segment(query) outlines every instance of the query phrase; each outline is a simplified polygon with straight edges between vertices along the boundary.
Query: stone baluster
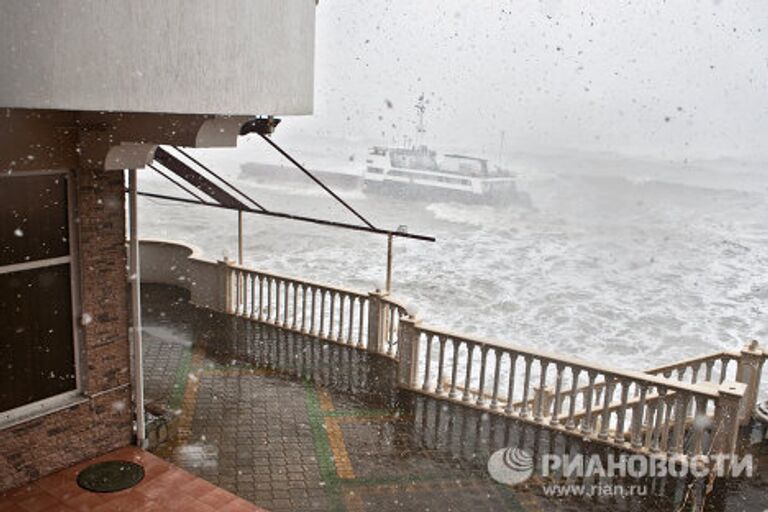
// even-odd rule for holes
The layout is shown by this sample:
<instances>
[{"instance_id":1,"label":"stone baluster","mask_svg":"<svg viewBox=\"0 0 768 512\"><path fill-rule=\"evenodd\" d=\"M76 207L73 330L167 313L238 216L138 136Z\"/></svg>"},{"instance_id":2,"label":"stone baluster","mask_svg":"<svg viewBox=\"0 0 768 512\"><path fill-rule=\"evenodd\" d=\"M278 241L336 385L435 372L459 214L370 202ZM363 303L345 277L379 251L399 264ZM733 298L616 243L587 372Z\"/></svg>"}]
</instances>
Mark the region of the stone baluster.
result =
<instances>
[{"instance_id":1,"label":"stone baluster","mask_svg":"<svg viewBox=\"0 0 768 512\"><path fill-rule=\"evenodd\" d=\"M314 286L311 288L310 303L310 321L309 332L314 335L317 333L316 328L317 324L316 319L317 313L316 302L318 291ZM313 366L317 366L315 364L313 358Z\"/></svg>"},{"instance_id":2,"label":"stone baluster","mask_svg":"<svg viewBox=\"0 0 768 512\"><path fill-rule=\"evenodd\" d=\"M613 398L615 383L615 377L607 375L605 378L605 390L602 401L601 424L598 437L603 440L607 440L609 436L610 419L611 411L611 405Z\"/></svg>"},{"instance_id":3,"label":"stone baluster","mask_svg":"<svg viewBox=\"0 0 768 512\"><path fill-rule=\"evenodd\" d=\"M251 300L250 317L252 320L256 320L258 316L257 313L257 309L258 305L257 300L257 289L258 275L254 273L250 274L251 282Z\"/></svg>"},{"instance_id":4,"label":"stone baluster","mask_svg":"<svg viewBox=\"0 0 768 512\"><path fill-rule=\"evenodd\" d=\"M729 361L726 357L722 357L720 360L720 368L721 368L719 380L719 384L722 384L725 380L727 376L727 369Z\"/></svg>"},{"instance_id":5,"label":"stone baluster","mask_svg":"<svg viewBox=\"0 0 768 512\"><path fill-rule=\"evenodd\" d=\"M614 439L618 442L624 444L624 433L626 421L628 403L630 382L622 379L620 382L621 386L620 405L617 415L617 422Z\"/></svg>"},{"instance_id":6,"label":"stone baluster","mask_svg":"<svg viewBox=\"0 0 768 512\"><path fill-rule=\"evenodd\" d=\"M546 385L546 379L549 361L541 359L540 362L540 371L538 392L538 397L535 404L534 421L541 423L543 420L543 411L545 408L545 404L547 400L546 396L547 392Z\"/></svg>"},{"instance_id":7,"label":"stone baluster","mask_svg":"<svg viewBox=\"0 0 768 512\"><path fill-rule=\"evenodd\" d=\"M551 416L550 425L556 426L560 424L560 416L562 404L562 386L564 365L561 363L555 363L555 369L556 373L555 378L555 389L553 405Z\"/></svg>"},{"instance_id":8,"label":"stone baluster","mask_svg":"<svg viewBox=\"0 0 768 512\"><path fill-rule=\"evenodd\" d=\"M470 392L471 384L472 366L473 360L474 344L466 340L465 341L465 345L467 349L467 357L465 377L464 386L464 390L462 400L466 402L470 401L471 396Z\"/></svg>"},{"instance_id":9,"label":"stone baluster","mask_svg":"<svg viewBox=\"0 0 768 512\"><path fill-rule=\"evenodd\" d=\"M590 434L593 430L593 414L594 390L595 386L596 372L592 370L587 370L588 380L588 385L585 394L584 400L586 408L586 412L581 427L581 432L584 434Z\"/></svg>"},{"instance_id":10,"label":"stone baluster","mask_svg":"<svg viewBox=\"0 0 768 512\"><path fill-rule=\"evenodd\" d=\"M509 361L510 361L508 386L507 395L507 403L504 410L506 414L512 414L514 410L514 395L516 375L516 366L518 355L513 353L509 353Z\"/></svg>"},{"instance_id":11,"label":"stone baluster","mask_svg":"<svg viewBox=\"0 0 768 512\"><path fill-rule=\"evenodd\" d=\"M709 422L706 412L706 408L707 398L700 396L695 396L695 414L692 426L693 431L692 448L692 455L697 456L702 455L703 451L703 440L706 427Z\"/></svg>"},{"instance_id":12,"label":"stone baluster","mask_svg":"<svg viewBox=\"0 0 768 512\"><path fill-rule=\"evenodd\" d=\"M667 396L668 390L665 388L658 388L658 398L656 402L655 413L655 421L653 424L650 448L652 452L659 452L665 445L668 434L669 414L669 408L667 402Z\"/></svg>"},{"instance_id":13,"label":"stone baluster","mask_svg":"<svg viewBox=\"0 0 768 512\"><path fill-rule=\"evenodd\" d=\"M457 377L459 360L460 348L460 341L454 338L451 339L452 347L452 363L451 378L449 394L449 398L454 399L458 398L457 383Z\"/></svg>"},{"instance_id":14,"label":"stone baluster","mask_svg":"<svg viewBox=\"0 0 768 512\"><path fill-rule=\"evenodd\" d=\"M388 334L387 338L388 342L388 347L387 352L390 356L394 356L395 348L395 339L397 327L396 321L397 313L397 309L394 305L389 308Z\"/></svg>"},{"instance_id":15,"label":"stone baluster","mask_svg":"<svg viewBox=\"0 0 768 512\"><path fill-rule=\"evenodd\" d=\"M674 426L671 451L677 454L682 454L685 437L685 426L686 420L689 414L689 404L691 396L687 393L678 391L675 393L674 410Z\"/></svg>"},{"instance_id":16,"label":"stone baluster","mask_svg":"<svg viewBox=\"0 0 768 512\"><path fill-rule=\"evenodd\" d=\"M264 299L263 295L264 277L260 275L258 277L258 285L259 289L258 292L259 296L258 301L259 306L258 315L258 320L263 322L264 318Z\"/></svg>"},{"instance_id":17,"label":"stone baluster","mask_svg":"<svg viewBox=\"0 0 768 512\"><path fill-rule=\"evenodd\" d=\"M426 348L425 357L424 380L421 389L424 391L428 391L430 388L431 366L432 352L432 342L433 336L430 334L426 334L425 337L425 350Z\"/></svg>"},{"instance_id":18,"label":"stone baluster","mask_svg":"<svg viewBox=\"0 0 768 512\"><path fill-rule=\"evenodd\" d=\"M289 289L291 282L283 280L284 293L283 314L283 319L282 326L288 329L289 323Z\"/></svg>"},{"instance_id":19,"label":"stone baluster","mask_svg":"<svg viewBox=\"0 0 768 512\"><path fill-rule=\"evenodd\" d=\"M529 415L529 399L530 379L532 359L530 355L523 355L525 364L525 369L523 387L523 393L521 406L520 413L520 417L525 418Z\"/></svg>"},{"instance_id":20,"label":"stone baluster","mask_svg":"<svg viewBox=\"0 0 768 512\"><path fill-rule=\"evenodd\" d=\"M339 318L338 331L336 337L336 342L343 343L343 335L345 324L345 312L346 304L348 296L344 293L338 293L339 301Z\"/></svg>"},{"instance_id":21,"label":"stone baluster","mask_svg":"<svg viewBox=\"0 0 768 512\"><path fill-rule=\"evenodd\" d=\"M346 343L350 345L354 345L353 333L354 329L355 307L358 303L358 298L350 295L349 302L349 314L347 336ZM362 310L359 317L362 318Z\"/></svg>"},{"instance_id":22,"label":"stone baluster","mask_svg":"<svg viewBox=\"0 0 768 512\"><path fill-rule=\"evenodd\" d=\"M481 345L480 348L481 352L480 373L478 396L476 401L476 405L481 406L485 405L485 391L486 371L487 355L488 349L486 345Z\"/></svg>"},{"instance_id":23,"label":"stone baluster","mask_svg":"<svg viewBox=\"0 0 768 512\"><path fill-rule=\"evenodd\" d=\"M323 289L319 289L320 299L319 324L318 336L322 338L325 336L325 323L326 299L327 291Z\"/></svg>"},{"instance_id":24,"label":"stone baluster","mask_svg":"<svg viewBox=\"0 0 768 512\"><path fill-rule=\"evenodd\" d=\"M443 393L443 382L444 374L445 356L445 352L447 341L444 336L438 336L439 350L438 372L437 376L437 380L434 392L439 395Z\"/></svg>"},{"instance_id":25,"label":"stone baluster","mask_svg":"<svg viewBox=\"0 0 768 512\"><path fill-rule=\"evenodd\" d=\"M282 295L282 280L275 278L274 281L275 296L274 319L274 324L279 326L281 323L281 319L282 303L281 299Z\"/></svg>"},{"instance_id":26,"label":"stone baluster","mask_svg":"<svg viewBox=\"0 0 768 512\"><path fill-rule=\"evenodd\" d=\"M631 430L631 446L634 448L641 448L643 445L643 424L646 411L646 403L647 385L638 383L637 388L639 393L638 400L634 406L633 410Z\"/></svg>"},{"instance_id":27,"label":"stone baluster","mask_svg":"<svg viewBox=\"0 0 768 512\"><path fill-rule=\"evenodd\" d=\"M359 323L357 337L357 342L356 347L361 348L366 347L365 339L364 322L367 315L366 305L370 306L370 299L366 297L360 297L359 302L359 316L358 321ZM371 344L366 346L370 348Z\"/></svg>"},{"instance_id":28,"label":"stone baluster","mask_svg":"<svg viewBox=\"0 0 768 512\"><path fill-rule=\"evenodd\" d=\"M301 333L305 334L308 332L307 327L307 293L308 285L302 284L301 288L302 292L301 313L301 322L300 329Z\"/></svg>"},{"instance_id":29,"label":"stone baluster","mask_svg":"<svg viewBox=\"0 0 768 512\"><path fill-rule=\"evenodd\" d=\"M292 304L292 313L291 318L292 316L291 328L295 330L297 329L298 312L298 308L299 284L294 282L292 286L293 299Z\"/></svg>"},{"instance_id":30,"label":"stone baluster","mask_svg":"<svg viewBox=\"0 0 768 512\"><path fill-rule=\"evenodd\" d=\"M579 379L582 369L571 367L572 379L572 383L569 398L569 408L568 417L565 425L567 430L572 430L576 427L575 418L575 411L577 399L577 394L579 387Z\"/></svg>"},{"instance_id":31,"label":"stone baluster","mask_svg":"<svg viewBox=\"0 0 768 512\"><path fill-rule=\"evenodd\" d=\"M493 387L491 402L490 403L491 409L499 409L499 402L498 398L499 394L499 388L501 380L500 370L501 366L501 361L503 354L503 352L495 348L493 349L494 357Z\"/></svg>"},{"instance_id":32,"label":"stone baluster","mask_svg":"<svg viewBox=\"0 0 768 512\"><path fill-rule=\"evenodd\" d=\"M327 337L329 339L333 339L333 335L335 324L336 300L337 295L335 291L331 290L329 293L329 298L330 302L329 307L329 317Z\"/></svg>"},{"instance_id":33,"label":"stone baluster","mask_svg":"<svg viewBox=\"0 0 768 512\"><path fill-rule=\"evenodd\" d=\"M706 381L710 381L712 380L712 376L714 364L714 360L709 360L705 362L706 366L706 370L705 379Z\"/></svg>"},{"instance_id":34,"label":"stone baluster","mask_svg":"<svg viewBox=\"0 0 768 512\"><path fill-rule=\"evenodd\" d=\"M241 272L238 270L234 270L234 281L235 291L234 296L235 300L234 305L234 312L236 315L241 313L241 305L242 301L241 294L241 289L242 285L241 280Z\"/></svg>"}]
</instances>

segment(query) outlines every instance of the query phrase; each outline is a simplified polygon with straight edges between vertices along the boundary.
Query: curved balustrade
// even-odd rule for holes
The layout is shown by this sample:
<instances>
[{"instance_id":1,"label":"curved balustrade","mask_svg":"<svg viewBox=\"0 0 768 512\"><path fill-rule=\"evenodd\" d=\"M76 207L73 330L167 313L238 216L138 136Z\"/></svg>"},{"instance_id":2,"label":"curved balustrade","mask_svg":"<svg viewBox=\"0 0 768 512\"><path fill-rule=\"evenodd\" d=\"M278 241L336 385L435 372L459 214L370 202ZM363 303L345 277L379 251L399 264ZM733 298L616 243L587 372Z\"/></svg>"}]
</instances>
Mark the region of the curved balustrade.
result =
<instances>
[{"instance_id":1,"label":"curved balustrade","mask_svg":"<svg viewBox=\"0 0 768 512\"><path fill-rule=\"evenodd\" d=\"M384 293L376 292L366 294L346 289L249 269L227 263L226 268L227 311L233 314L319 338L357 347L394 357L397 353L400 318L408 313L404 306Z\"/></svg>"},{"instance_id":2,"label":"curved balustrade","mask_svg":"<svg viewBox=\"0 0 768 512\"><path fill-rule=\"evenodd\" d=\"M369 296L347 289L329 286L229 265L227 272L227 285L231 299L228 304L229 312L244 317L316 337L362 348L368 348L368 318Z\"/></svg>"}]
</instances>

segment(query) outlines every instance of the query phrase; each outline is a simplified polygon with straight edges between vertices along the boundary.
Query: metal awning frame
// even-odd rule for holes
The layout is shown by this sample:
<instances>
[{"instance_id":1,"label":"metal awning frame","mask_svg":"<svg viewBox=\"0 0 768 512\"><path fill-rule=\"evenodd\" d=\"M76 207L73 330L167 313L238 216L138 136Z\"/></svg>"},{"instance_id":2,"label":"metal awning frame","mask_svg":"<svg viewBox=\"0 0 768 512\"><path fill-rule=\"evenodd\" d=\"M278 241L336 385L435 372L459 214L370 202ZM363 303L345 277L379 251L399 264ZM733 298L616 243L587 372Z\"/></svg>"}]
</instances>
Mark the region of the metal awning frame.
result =
<instances>
[{"instance_id":1,"label":"metal awning frame","mask_svg":"<svg viewBox=\"0 0 768 512\"><path fill-rule=\"evenodd\" d=\"M227 209L240 212L310 223L401 238L432 242L436 241L435 237L396 230L381 229L376 227L335 193L273 141L263 134L258 134L283 156L328 193L338 202L362 221L365 225L355 224L268 210L210 168L181 149L174 146L175 150L202 169L213 176L253 206L249 206L239 199L225 203L205 200L187 187L170 178L167 174L150 163L149 167L195 199L189 199L171 195L137 191L137 195L158 199L203 206ZM180 164L187 165L178 160ZM163 150L166 155L170 154Z\"/></svg>"}]
</instances>

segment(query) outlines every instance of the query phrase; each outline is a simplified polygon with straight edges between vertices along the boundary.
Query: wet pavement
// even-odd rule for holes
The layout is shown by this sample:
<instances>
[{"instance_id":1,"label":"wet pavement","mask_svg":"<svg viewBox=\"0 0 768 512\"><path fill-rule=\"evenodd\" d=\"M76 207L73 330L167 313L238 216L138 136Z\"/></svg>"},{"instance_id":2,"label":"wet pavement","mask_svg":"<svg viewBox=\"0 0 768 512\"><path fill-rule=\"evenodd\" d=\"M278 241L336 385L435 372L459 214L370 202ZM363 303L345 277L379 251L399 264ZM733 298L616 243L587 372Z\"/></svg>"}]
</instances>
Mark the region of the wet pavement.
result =
<instances>
[{"instance_id":1,"label":"wet pavement","mask_svg":"<svg viewBox=\"0 0 768 512\"><path fill-rule=\"evenodd\" d=\"M154 451L157 455L206 480L264 508L276 511L332 510L337 511L433 510L437 511L498 510L536 511L543 510L674 510L675 495L678 499L686 490L679 485L642 499L611 496L561 499L547 498L536 478L513 488L496 483L489 477L483 457L461 456L424 441L423 433L416 427L428 406L422 403L421 412L362 399L340 389L326 387L252 364L259 358L247 356L248 350L230 350L225 329L212 316L189 305L180 290L147 285L143 299L146 398L152 411L166 409L174 424L169 440ZM745 489L738 487L714 500L707 510L739 510L763 512L768 506L768 484ZM249 335L277 343L280 333L271 327L259 326Z\"/></svg>"}]
</instances>

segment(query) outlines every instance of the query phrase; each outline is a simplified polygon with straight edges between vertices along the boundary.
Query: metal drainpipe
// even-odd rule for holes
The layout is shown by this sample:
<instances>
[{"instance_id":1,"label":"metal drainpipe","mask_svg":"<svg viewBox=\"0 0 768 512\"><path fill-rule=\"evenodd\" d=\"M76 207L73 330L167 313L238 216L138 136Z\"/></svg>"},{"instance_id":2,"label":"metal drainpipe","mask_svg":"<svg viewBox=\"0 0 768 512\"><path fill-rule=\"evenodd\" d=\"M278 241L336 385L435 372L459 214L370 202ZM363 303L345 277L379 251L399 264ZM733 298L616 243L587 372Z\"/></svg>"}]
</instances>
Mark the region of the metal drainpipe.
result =
<instances>
[{"instance_id":1,"label":"metal drainpipe","mask_svg":"<svg viewBox=\"0 0 768 512\"><path fill-rule=\"evenodd\" d=\"M137 436L136 443L140 448L144 448L146 439L145 422L143 375L142 344L140 267L138 229L137 192L137 174L135 169L129 169L129 204L130 226L130 269L132 320L132 334L133 352L134 356L133 367L136 424L137 428Z\"/></svg>"},{"instance_id":2,"label":"metal drainpipe","mask_svg":"<svg viewBox=\"0 0 768 512\"><path fill-rule=\"evenodd\" d=\"M387 247L387 261L386 274L385 291L390 294L392 283L392 270L393 248L393 238L392 234L388 234Z\"/></svg>"}]
</instances>

